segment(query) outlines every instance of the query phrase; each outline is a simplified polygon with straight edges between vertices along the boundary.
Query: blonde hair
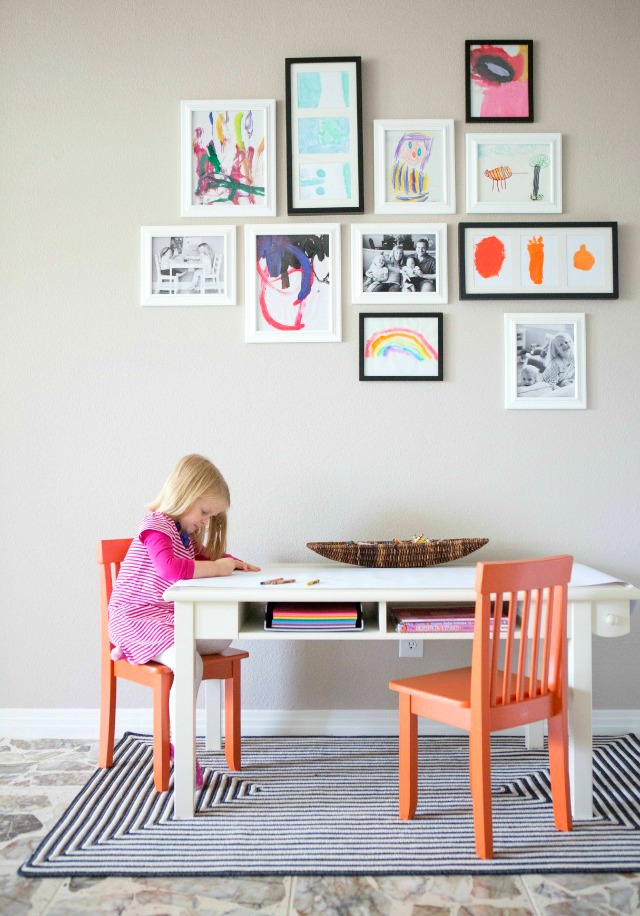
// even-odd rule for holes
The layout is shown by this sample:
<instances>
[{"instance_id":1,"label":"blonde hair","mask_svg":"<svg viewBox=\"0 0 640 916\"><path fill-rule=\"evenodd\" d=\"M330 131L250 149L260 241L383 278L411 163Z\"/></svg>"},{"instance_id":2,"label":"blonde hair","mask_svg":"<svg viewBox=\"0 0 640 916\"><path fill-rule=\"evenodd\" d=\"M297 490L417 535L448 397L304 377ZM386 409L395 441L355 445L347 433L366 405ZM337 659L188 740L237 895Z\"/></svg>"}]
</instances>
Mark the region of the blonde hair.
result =
<instances>
[{"instance_id":1,"label":"blonde hair","mask_svg":"<svg viewBox=\"0 0 640 916\"><path fill-rule=\"evenodd\" d=\"M224 499L229 507L230 501L229 488L221 473L209 460L198 454L190 454L180 460L163 485L157 498L147 506L148 511L161 512L176 520L190 509L199 498L214 497ZM226 551L227 521L227 512L225 511L209 519L207 525L190 535L197 553L202 553L212 560L220 558Z\"/></svg>"}]
</instances>

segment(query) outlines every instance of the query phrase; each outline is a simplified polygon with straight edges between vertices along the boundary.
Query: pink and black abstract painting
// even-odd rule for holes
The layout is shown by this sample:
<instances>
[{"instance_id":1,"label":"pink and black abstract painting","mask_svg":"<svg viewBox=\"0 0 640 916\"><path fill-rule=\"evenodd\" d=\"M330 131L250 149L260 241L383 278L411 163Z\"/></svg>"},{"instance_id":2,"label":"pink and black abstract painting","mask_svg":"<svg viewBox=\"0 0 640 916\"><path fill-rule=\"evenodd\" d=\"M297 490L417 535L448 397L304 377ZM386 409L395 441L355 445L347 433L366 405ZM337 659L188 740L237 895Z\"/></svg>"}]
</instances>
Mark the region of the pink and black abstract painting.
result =
<instances>
[{"instance_id":1,"label":"pink and black abstract painting","mask_svg":"<svg viewBox=\"0 0 640 916\"><path fill-rule=\"evenodd\" d=\"M466 122L533 122L533 49L531 40L472 40L465 42L466 76Z\"/></svg>"}]
</instances>

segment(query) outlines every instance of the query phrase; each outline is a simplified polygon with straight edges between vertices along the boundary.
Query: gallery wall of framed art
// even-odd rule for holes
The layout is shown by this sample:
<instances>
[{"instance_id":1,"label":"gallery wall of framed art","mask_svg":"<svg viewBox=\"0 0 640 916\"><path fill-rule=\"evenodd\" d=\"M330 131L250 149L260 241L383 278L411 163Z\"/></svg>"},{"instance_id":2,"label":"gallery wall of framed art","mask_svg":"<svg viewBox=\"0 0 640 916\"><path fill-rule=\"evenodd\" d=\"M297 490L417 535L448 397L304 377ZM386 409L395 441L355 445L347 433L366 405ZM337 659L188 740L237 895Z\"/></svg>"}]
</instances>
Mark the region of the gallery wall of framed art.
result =
<instances>
[{"instance_id":1,"label":"gallery wall of framed art","mask_svg":"<svg viewBox=\"0 0 640 916\"><path fill-rule=\"evenodd\" d=\"M286 132L286 213L307 218L306 223L281 222L276 185L276 112L282 101L254 97L181 102L181 217L227 220L228 225L142 227L141 304L179 306L236 304L236 220L250 218L244 229L244 289L246 343L340 343L343 338L343 322L354 306L380 309L359 314L360 343L359 380L444 380L442 355L444 314L418 311L423 306L459 305L468 301L611 299L618 298L618 225L613 221L548 220L548 215L563 214L563 135L507 127L534 121L534 40L470 39L464 42L465 123L470 126L459 145L465 160L467 214L526 214L527 221L458 222L458 304L450 295L447 244L448 221L431 222L432 216L456 214L456 131L461 134L462 118L389 117L372 119L373 150L366 155L363 145L363 83L372 73L359 56L284 58L284 117ZM505 354L506 407L586 407L585 316L559 313L547 328L563 327L577 364L571 390L549 393L555 385L539 354L525 367ZM514 335L534 336L534 318L524 316L521 325L511 312L505 313L505 346L512 355ZM373 186L373 221L344 224L323 221L327 213L343 219L366 212L365 176ZM341 279L344 237L351 241L349 301L345 312ZM495 125L479 134L472 126ZM542 359L552 359L542 347Z\"/></svg>"}]
</instances>

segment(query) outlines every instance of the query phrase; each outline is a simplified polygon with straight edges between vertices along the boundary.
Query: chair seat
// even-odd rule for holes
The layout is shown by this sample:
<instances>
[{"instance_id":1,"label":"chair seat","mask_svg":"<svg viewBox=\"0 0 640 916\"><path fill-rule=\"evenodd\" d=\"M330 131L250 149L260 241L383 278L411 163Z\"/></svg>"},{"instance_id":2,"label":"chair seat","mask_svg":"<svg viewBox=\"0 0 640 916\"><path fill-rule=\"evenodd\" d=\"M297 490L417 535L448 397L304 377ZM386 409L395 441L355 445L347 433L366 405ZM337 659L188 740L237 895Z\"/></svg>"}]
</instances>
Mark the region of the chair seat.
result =
<instances>
[{"instance_id":1,"label":"chair seat","mask_svg":"<svg viewBox=\"0 0 640 916\"><path fill-rule=\"evenodd\" d=\"M433 699L440 701L445 700L457 706L465 708L470 707L471 668L467 667L390 681L389 688L398 692L411 694L425 700Z\"/></svg>"},{"instance_id":2,"label":"chair seat","mask_svg":"<svg viewBox=\"0 0 640 916\"><path fill-rule=\"evenodd\" d=\"M249 656L248 651L229 649L225 649L221 653L202 656L203 662L203 679L225 679L232 676L233 668L233 663Z\"/></svg>"},{"instance_id":3,"label":"chair seat","mask_svg":"<svg viewBox=\"0 0 640 916\"><path fill-rule=\"evenodd\" d=\"M466 667L396 680L389 683L389 688L401 693L408 693L427 701L431 699L441 702L445 701L461 708L470 708L471 700L471 667ZM511 674L509 686L509 702L514 702L516 698L517 679L515 674ZM497 674L498 683L502 686L504 672L499 670ZM536 687L535 697L541 697L541 687L538 681ZM496 706L502 705L501 697L496 699ZM527 690L527 699L531 699Z\"/></svg>"}]
</instances>

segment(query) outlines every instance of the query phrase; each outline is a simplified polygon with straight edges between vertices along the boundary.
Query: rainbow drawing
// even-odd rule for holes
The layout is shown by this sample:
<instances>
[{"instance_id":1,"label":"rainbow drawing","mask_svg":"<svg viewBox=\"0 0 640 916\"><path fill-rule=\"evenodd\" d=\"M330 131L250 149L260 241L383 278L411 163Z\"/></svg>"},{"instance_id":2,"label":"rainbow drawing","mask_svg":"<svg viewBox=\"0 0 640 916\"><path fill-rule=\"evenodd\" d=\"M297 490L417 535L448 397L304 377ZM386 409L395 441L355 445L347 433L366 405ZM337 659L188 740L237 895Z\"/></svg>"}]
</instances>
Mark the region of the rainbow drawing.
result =
<instances>
[{"instance_id":1,"label":"rainbow drawing","mask_svg":"<svg viewBox=\"0 0 640 916\"><path fill-rule=\"evenodd\" d=\"M411 357L420 362L433 359L438 360L438 353L422 334L412 328L397 327L380 330L374 333L367 339L365 347L365 358L385 357L394 353Z\"/></svg>"}]
</instances>

